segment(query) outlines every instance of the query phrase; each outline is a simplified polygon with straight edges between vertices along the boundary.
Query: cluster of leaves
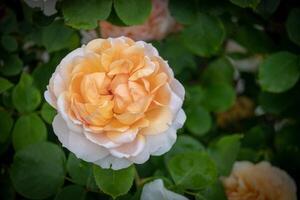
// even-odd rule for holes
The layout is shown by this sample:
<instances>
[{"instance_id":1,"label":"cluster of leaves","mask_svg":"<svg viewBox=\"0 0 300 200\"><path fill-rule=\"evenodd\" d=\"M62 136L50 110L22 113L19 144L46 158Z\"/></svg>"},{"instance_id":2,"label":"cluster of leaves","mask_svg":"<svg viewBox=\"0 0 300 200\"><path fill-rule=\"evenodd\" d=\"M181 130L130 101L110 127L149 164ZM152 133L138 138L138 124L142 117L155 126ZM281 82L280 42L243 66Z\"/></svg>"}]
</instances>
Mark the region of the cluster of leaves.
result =
<instances>
[{"instance_id":1,"label":"cluster of leaves","mask_svg":"<svg viewBox=\"0 0 300 200\"><path fill-rule=\"evenodd\" d=\"M185 110L187 114L187 121L171 151L161 157L153 157L144 164L117 171L103 169L77 159L75 155L62 148L53 133L51 123L56 112L41 98L48 81L60 60L69 52L80 45L80 30L97 29L98 20L107 20L115 24L134 25L143 23L151 12L151 0L61 0L56 5L58 13L47 18L40 10L30 8L22 1L5 1L0 4L0 180L0 199L108 199L112 197L120 199L139 199L143 184L156 178L163 178L167 187L192 199L203 200L219 200L226 199L219 177L229 175L234 161L241 160L257 161L268 160L287 171L295 180L299 180L300 156L299 130L300 110L298 104L300 97L300 56L300 6L296 0L192 0L188 2L180 0L169 0L170 14L184 27L179 33L171 35L162 41L152 41L164 59L168 60L178 79L183 82L186 90ZM245 97L255 106L236 106L240 97ZM246 115L239 114L245 109L253 109ZM231 119L222 123L222 115ZM230 46L230 41L240 46L235 48ZM238 89L242 82L242 90Z\"/></svg>"}]
</instances>

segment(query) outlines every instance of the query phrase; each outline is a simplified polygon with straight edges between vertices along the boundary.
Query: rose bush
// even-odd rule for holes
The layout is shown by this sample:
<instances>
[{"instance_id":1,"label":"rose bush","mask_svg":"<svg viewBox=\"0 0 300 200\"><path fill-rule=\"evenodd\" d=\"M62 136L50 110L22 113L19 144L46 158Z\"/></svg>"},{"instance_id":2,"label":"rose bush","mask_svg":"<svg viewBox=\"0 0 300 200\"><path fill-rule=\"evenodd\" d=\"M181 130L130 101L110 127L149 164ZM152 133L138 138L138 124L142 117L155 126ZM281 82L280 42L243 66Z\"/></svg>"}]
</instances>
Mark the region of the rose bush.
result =
<instances>
[{"instance_id":1,"label":"rose bush","mask_svg":"<svg viewBox=\"0 0 300 200\"><path fill-rule=\"evenodd\" d=\"M53 122L53 128L61 143L78 157L86 161L93 162L104 168L123 169L134 163L140 164L147 161L150 155L160 155L170 150L176 139L176 130L181 128L186 118L184 112L181 108L184 97L184 88L174 77L173 73L167 62L160 57L156 49L151 45L141 41L137 42L125 37L98 39L90 41L87 45L77 49L70 53L61 61L52 77L45 93L45 100L59 111Z\"/></svg>"},{"instance_id":2,"label":"rose bush","mask_svg":"<svg viewBox=\"0 0 300 200\"><path fill-rule=\"evenodd\" d=\"M300 61L300 40L299 35L300 3L295 0L192 0L186 1L174 0L2 0L0 6L0 200L18 199L93 200L183 199L198 200L255 199L261 198L293 200L299 196L300 142L299 134L300 126Z\"/></svg>"}]
</instances>

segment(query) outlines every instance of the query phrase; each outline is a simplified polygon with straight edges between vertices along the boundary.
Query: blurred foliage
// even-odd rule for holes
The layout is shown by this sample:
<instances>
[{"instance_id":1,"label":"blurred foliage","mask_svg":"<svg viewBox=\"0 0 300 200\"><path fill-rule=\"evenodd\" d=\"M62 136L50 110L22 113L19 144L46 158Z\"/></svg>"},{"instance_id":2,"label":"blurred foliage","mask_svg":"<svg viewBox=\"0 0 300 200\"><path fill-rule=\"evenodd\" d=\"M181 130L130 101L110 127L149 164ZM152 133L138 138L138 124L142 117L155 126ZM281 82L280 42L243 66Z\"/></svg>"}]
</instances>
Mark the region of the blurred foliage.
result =
<instances>
[{"instance_id":1,"label":"blurred foliage","mask_svg":"<svg viewBox=\"0 0 300 200\"><path fill-rule=\"evenodd\" d=\"M139 199L143 184L155 178L162 178L169 189L184 195L191 199L221 200L226 198L218 177L228 175L235 160L247 160L255 162L267 160L287 171L296 181L299 187L300 149L300 89L300 3L296 0L190 0L169 0L169 7L171 14L183 27L180 32L172 34L160 41L152 41L162 57L168 61L178 79L185 85L186 97L184 108L187 114L187 120L184 128L179 131L177 142L169 152L159 157L153 157L146 163L118 171L106 170L80 160L76 156L62 148L53 133L51 124L56 111L41 98L49 79L62 58L70 51L78 47L82 38L82 31L94 29L98 33L98 21L107 19L111 22L122 26L141 24L147 19L151 10L151 2L147 0L62 0L57 2L56 7L57 13L51 16L45 16L39 8L31 9L21 0L6 1L0 2L0 199L82 199L108 199L115 198L125 200Z\"/></svg>"}]
</instances>

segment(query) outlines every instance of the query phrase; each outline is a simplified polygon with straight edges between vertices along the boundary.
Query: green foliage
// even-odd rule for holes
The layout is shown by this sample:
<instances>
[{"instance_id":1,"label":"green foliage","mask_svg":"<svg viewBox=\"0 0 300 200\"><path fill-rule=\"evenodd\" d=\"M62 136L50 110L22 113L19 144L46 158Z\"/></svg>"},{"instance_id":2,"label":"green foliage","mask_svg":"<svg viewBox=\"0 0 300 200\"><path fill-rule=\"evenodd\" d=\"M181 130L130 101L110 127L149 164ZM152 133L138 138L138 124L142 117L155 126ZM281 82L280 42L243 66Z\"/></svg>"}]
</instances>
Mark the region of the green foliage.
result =
<instances>
[{"instance_id":1,"label":"green foliage","mask_svg":"<svg viewBox=\"0 0 300 200\"><path fill-rule=\"evenodd\" d=\"M168 161L168 169L173 179L177 185L185 189L198 190L204 188L212 183L216 180L217 176L217 172L215 163L211 159L207 153L203 152L184 152L186 153L178 154Z\"/></svg>"},{"instance_id":2,"label":"green foliage","mask_svg":"<svg viewBox=\"0 0 300 200\"><path fill-rule=\"evenodd\" d=\"M119 170L106 169L102 169L101 167L94 165L93 169L96 182L98 186L104 193L108 194L114 198L118 197L118 196L126 194L132 186L135 173L134 165L127 168Z\"/></svg>"},{"instance_id":3,"label":"green foliage","mask_svg":"<svg viewBox=\"0 0 300 200\"><path fill-rule=\"evenodd\" d=\"M254 8L258 5L261 0L230 0L232 3L236 5L244 8L249 7Z\"/></svg>"},{"instance_id":4,"label":"green foliage","mask_svg":"<svg viewBox=\"0 0 300 200\"><path fill-rule=\"evenodd\" d=\"M224 136L210 146L208 150L209 153L212 157L215 162L218 169L220 175L226 176L230 174L233 164L237 157L240 146L240 140L241 136L239 135L231 135L229 136Z\"/></svg>"},{"instance_id":5,"label":"green foliage","mask_svg":"<svg viewBox=\"0 0 300 200\"><path fill-rule=\"evenodd\" d=\"M62 185L64 181L65 170L64 166L65 162L65 156L63 152L57 145L48 142L44 142L31 145L19 151L15 154L13 163L10 171L13 184L16 190L21 194L28 198L33 199L39 199L46 198L56 193Z\"/></svg>"},{"instance_id":6,"label":"green foliage","mask_svg":"<svg viewBox=\"0 0 300 200\"><path fill-rule=\"evenodd\" d=\"M75 47L79 45L78 44L79 39L77 34L71 29L65 26L64 25L61 21L54 21L53 23L46 27L42 29L42 38L41 40L43 47L44 45L48 52L52 52L60 50L67 48L72 49L74 45ZM76 42L75 43L75 44L72 43Z\"/></svg>"},{"instance_id":7,"label":"green foliage","mask_svg":"<svg viewBox=\"0 0 300 200\"><path fill-rule=\"evenodd\" d=\"M231 85L220 83L216 83L210 85L205 88L204 89L204 97L203 104L205 108L210 111L219 112L223 112L230 108L234 103L235 101L235 93L234 89Z\"/></svg>"},{"instance_id":8,"label":"green foliage","mask_svg":"<svg viewBox=\"0 0 300 200\"><path fill-rule=\"evenodd\" d=\"M41 115L44 120L48 123L51 124L56 114L56 110L51 106L47 103L44 103L41 110Z\"/></svg>"},{"instance_id":9,"label":"green foliage","mask_svg":"<svg viewBox=\"0 0 300 200\"><path fill-rule=\"evenodd\" d=\"M189 3L179 0L171 0L170 7L170 11L172 15L179 23L186 24L192 24L195 20L197 17L197 1L193 0L189 1Z\"/></svg>"},{"instance_id":10,"label":"green foliage","mask_svg":"<svg viewBox=\"0 0 300 200\"><path fill-rule=\"evenodd\" d=\"M287 172L299 187L300 154L299 150L300 110L300 23L300 4L292 0L209 0L168 0L169 13L174 19L168 18L177 27L159 41L150 41L157 49L160 56L167 61L175 76L185 87L185 98L183 108L187 117L183 128L178 131L176 142L168 152L160 156L151 156L147 162L116 171L101 168L91 162L83 161L67 150L60 147L61 143L53 132L52 123L57 111L45 101L43 95L53 73L66 55L93 37L102 37L99 22L105 20L115 25L123 27L145 23L155 8L161 18L164 13L152 5L153 0L64 0L56 1L56 13L48 17L43 12L50 7L34 8L29 7L26 1L1 1L0 29L0 199L77 199L86 200L102 199L139 200L145 184L157 178L163 179L166 188L191 199L202 200L226 200L226 195L220 179L229 175L236 161L250 161L256 163L265 160ZM165 21L159 19L160 31L170 28ZM151 29L156 30L151 20ZM91 38L86 38L90 33Z\"/></svg>"},{"instance_id":11,"label":"green foliage","mask_svg":"<svg viewBox=\"0 0 300 200\"><path fill-rule=\"evenodd\" d=\"M87 3L84 3L80 0L67 0L63 2L62 6L62 10L63 14L66 24L78 29L91 29L96 28L98 19L99 20L104 20L109 16L111 9L112 4L112 0L91 0Z\"/></svg>"},{"instance_id":12,"label":"green foliage","mask_svg":"<svg viewBox=\"0 0 300 200\"><path fill-rule=\"evenodd\" d=\"M15 124L12 134L12 140L14 148L17 151L31 144L37 143L41 141L45 141L47 138L47 131L46 127L44 123L39 117L37 114L33 113L31 114L22 116L18 118Z\"/></svg>"},{"instance_id":13,"label":"green foliage","mask_svg":"<svg viewBox=\"0 0 300 200\"><path fill-rule=\"evenodd\" d=\"M0 144L1 144L5 143L8 139L10 135L10 132L12 128L13 124L13 120L9 113L5 111L0 110L0 140Z\"/></svg>"},{"instance_id":14,"label":"green foliage","mask_svg":"<svg viewBox=\"0 0 300 200\"><path fill-rule=\"evenodd\" d=\"M300 17L300 8L294 8L294 9L290 11L286 24L286 28L287 28L288 35L291 40L292 41L298 45L300 45L300 37L299 33L300 29L300 23L299 19Z\"/></svg>"},{"instance_id":15,"label":"green foliage","mask_svg":"<svg viewBox=\"0 0 300 200\"><path fill-rule=\"evenodd\" d=\"M32 78L29 74L25 73L23 73L20 79L18 84L15 87L12 94L12 100L15 107L19 112L24 113L31 112L35 110L39 105L41 101L41 97L40 93L38 89L34 87Z\"/></svg>"},{"instance_id":16,"label":"green foliage","mask_svg":"<svg viewBox=\"0 0 300 200\"><path fill-rule=\"evenodd\" d=\"M265 91L277 93L283 92L291 88L295 85L299 78L300 74L300 64L299 57L291 53L287 52L281 52L270 55L267 59L266 57L265 61L261 65L259 69L259 81L262 87Z\"/></svg>"},{"instance_id":17,"label":"green foliage","mask_svg":"<svg viewBox=\"0 0 300 200\"><path fill-rule=\"evenodd\" d=\"M121 20L126 24L129 25L133 25L142 24L148 17L151 11L152 7L151 1L149 0L115 0L114 2L114 6L116 13Z\"/></svg>"},{"instance_id":18,"label":"green foliage","mask_svg":"<svg viewBox=\"0 0 300 200\"><path fill-rule=\"evenodd\" d=\"M224 40L225 34L224 27L222 23L217 17L199 13L196 19L195 23L188 27L183 31L184 42L187 48L194 53L200 56L210 56L216 54Z\"/></svg>"},{"instance_id":19,"label":"green foliage","mask_svg":"<svg viewBox=\"0 0 300 200\"><path fill-rule=\"evenodd\" d=\"M84 188L80 186L76 185L71 185L64 187L57 195L54 200L66 200L77 199L84 200L86 195L86 192Z\"/></svg>"},{"instance_id":20,"label":"green foliage","mask_svg":"<svg viewBox=\"0 0 300 200\"><path fill-rule=\"evenodd\" d=\"M1 66L0 70L0 73L4 75L5 76L13 76L19 74L21 72L23 64L18 55L14 54L11 54L9 55L3 59L3 67L1 63L0 66Z\"/></svg>"},{"instance_id":21,"label":"green foliage","mask_svg":"<svg viewBox=\"0 0 300 200\"><path fill-rule=\"evenodd\" d=\"M0 94L5 91L11 88L13 85L10 81L4 78L1 78L0 76Z\"/></svg>"},{"instance_id":22,"label":"green foliage","mask_svg":"<svg viewBox=\"0 0 300 200\"><path fill-rule=\"evenodd\" d=\"M207 110L200 106L192 106L188 109L186 110L188 118L187 116L187 118L186 125L189 131L194 134L197 135L201 136L208 132L210 130L212 122L211 116Z\"/></svg>"}]
</instances>

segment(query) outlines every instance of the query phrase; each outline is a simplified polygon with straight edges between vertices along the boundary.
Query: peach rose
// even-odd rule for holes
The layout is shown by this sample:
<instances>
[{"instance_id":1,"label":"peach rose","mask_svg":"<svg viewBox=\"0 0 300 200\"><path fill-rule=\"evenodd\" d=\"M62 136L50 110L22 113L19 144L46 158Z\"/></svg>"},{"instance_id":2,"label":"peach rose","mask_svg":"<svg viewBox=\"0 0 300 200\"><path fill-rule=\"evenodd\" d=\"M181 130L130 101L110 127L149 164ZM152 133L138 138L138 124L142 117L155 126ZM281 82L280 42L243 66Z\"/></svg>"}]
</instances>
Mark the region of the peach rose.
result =
<instances>
[{"instance_id":1,"label":"peach rose","mask_svg":"<svg viewBox=\"0 0 300 200\"><path fill-rule=\"evenodd\" d=\"M148 20L144 24L126 27L117 26L110 23L106 21L100 21L100 28L101 36L105 38L109 37L113 37L126 36L131 38L135 40L143 40L147 41L152 40L158 40L162 39L169 33L178 31L181 27L170 14L168 7L168 0L152 0L152 11Z\"/></svg>"},{"instance_id":2,"label":"peach rose","mask_svg":"<svg viewBox=\"0 0 300 200\"><path fill-rule=\"evenodd\" d=\"M128 167L133 163L143 163L147 161L150 155L160 155L168 151L175 142L177 129L181 128L186 118L185 114L181 107L184 99L185 91L182 85L175 79L172 71L167 62L163 60L153 46L142 41L135 42L125 37L98 39L93 40L86 45L71 52L59 64L51 78L45 94L46 99L58 112L53 122L53 129L61 143L78 157L86 161L95 163L103 168L119 169Z\"/></svg>"},{"instance_id":3,"label":"peach rose","mask_svg":"<svg viewBox=\"0 0 300 200\"><path fill-rule=\"evenodd\" d=\"M227 196L229 200L297 200L295 183L289 175L284 171L276 167L272 166L266 161L255 164L245 161L241 162L236 162L234 166L230 176L226 178L221 179L225 188Z\"/></svg>"}]
</instances>

